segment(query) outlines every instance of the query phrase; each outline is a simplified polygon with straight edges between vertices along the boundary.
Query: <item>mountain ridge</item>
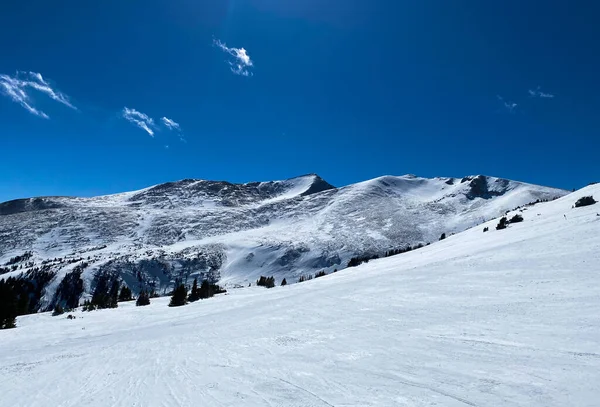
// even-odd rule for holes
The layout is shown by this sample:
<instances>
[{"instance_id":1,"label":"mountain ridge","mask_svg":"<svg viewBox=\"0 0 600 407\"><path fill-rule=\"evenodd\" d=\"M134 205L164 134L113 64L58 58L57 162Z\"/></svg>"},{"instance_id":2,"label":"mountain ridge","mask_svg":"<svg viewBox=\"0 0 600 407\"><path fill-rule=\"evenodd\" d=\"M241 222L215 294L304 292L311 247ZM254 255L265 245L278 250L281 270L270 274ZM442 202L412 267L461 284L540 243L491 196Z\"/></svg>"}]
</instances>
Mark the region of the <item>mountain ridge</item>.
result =
<instances>
[{"instance_id":1,"label":"mountain ridge","mask_svg":"<svg viewBox=\"0 0 600 407\"><path fill-rule=\"evenodd\" d=\"M262 275L276 275L293 281L301 275L343 268L352 256L379 255L388 250L436 241L442 233L453 234L499 216L516 207L565 195L566 191L487 176L422 178L412 175L382 177L336 188L314 173L286 180L237 184L219 181L187 180L165 183L134 191L88 198L31 198L14 203L0 204L0 265L27 251L32 251L31 262L38 266L44 261L55 274L54 285L79 264L88 264L82 276L87 294L92 290L94 275L100 271L114 273L135 291L148 286L159 292L166 292L178 279L207 278L228 285L247 284ZM51 284L44 299L45 305L53 303L53 288ZM24 272L34 267L30 265L10 273Z\"/></svg>"}]
</instances>

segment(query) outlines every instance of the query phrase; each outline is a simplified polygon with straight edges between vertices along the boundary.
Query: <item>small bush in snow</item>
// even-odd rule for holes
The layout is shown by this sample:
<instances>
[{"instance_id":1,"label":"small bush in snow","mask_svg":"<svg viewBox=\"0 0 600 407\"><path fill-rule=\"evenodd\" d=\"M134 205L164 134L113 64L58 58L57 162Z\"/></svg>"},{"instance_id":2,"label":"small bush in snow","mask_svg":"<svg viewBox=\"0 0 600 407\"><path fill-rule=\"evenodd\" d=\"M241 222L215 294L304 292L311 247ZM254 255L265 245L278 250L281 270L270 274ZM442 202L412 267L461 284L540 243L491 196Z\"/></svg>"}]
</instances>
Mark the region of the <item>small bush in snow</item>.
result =
<instances>
[{"instance_id":1,"label":"small bush in snow","mask_svg":"<svg viewBox=\"0 0 600 407\"><path fill-rule=\"evenodd\" d=\"M285 278L284 278L281 283L281 286L283 286L287 285L287 282Z\"/></svg>"},{"instance_id":2,"label":"small bush in snow","mask_svg":"<svg viewBox=\"0 0 600 407\"><path fill-rule=\"evenodd\" d=\"M576 201L575 206L576 208L579 207L587 206L595 204L597 201L592 197L594 196L584 196L586 197L582 197Z\"/></svg>"},{"instance_id":3,"label":"small bush in snow","mask_svg":"<svg viewBox=\"0 0 600 407\"><path fill-rule=\"evenodd\" d=\"M489 227L484 227L483 231L484 233L489 231Z\"/></svg>"},{"instance_id":4,"label":"small bush in snow","mask_svg":"<svg viewBox=\"0 0 600 407\"><path fill-rule=\"evenodd\" d=\"M446 234L444 233L442 233L439 239L440 241L446 239Z\"/></svg>"}]
</instances>

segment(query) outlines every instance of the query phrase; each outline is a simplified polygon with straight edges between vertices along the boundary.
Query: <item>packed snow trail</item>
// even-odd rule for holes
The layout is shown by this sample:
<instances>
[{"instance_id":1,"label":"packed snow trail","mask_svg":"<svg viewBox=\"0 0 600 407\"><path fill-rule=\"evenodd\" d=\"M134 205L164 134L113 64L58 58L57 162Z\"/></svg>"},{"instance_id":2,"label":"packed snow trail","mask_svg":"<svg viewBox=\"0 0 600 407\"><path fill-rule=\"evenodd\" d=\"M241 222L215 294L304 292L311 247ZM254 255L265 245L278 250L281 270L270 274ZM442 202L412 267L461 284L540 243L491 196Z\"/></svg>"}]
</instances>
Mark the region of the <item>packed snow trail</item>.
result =
<instances>
[{"instance_id":1,"label":"packed snow trail","mask_svg":"<svg viewBox=\"0 0 600 407\"><path fill-rule=\"evenodd\" d=\"M75 314L76 320L42 314L18 317L18 329L0 331L0 406L9 406L369 406L597 406L600 395L600 204L574 209L570 208L581 195L600 197L600 186L591 186L553 202L532 206L522 212L525 221L497 232L495 220L416 251L376 261L304 283L269 290L256 287L233 290L226 294L178 308L167 308L168 298L155 299L149 307L135 307L133 303L120 304L118 309Z\"/></svg>"}]
</instances>

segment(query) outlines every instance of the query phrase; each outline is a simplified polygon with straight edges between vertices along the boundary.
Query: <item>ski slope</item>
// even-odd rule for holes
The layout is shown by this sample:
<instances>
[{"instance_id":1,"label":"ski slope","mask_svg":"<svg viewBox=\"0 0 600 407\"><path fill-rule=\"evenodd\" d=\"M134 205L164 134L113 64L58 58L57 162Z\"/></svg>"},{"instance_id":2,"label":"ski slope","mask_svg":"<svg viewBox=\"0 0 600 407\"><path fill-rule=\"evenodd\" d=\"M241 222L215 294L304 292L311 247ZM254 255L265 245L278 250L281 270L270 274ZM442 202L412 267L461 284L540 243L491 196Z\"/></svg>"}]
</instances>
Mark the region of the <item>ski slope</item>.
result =
<instances>
[{"instance_id":1,"label":"ski slope","mask_svg":"<svg viewBox=\"0 0 600 407\"><path fill-rule=\"evenodd\" d=\"M227 294L178 308L169 308L167 298L155 299L149 307L135 307L132 303L120 304L118 309L75 314L75 321L45 313L19 317L17 330L0 331L0 406L288 406L336 407L361 406L598 406L600 398L600 226L600 205L571 209L578 197L591 194L600 201L600 186L594 185L559 199L522 210L525 221L496 232L497 219L413 252L375 261L308 282L268 290L256 287L232 290Z\"/></svg>"}]
</instances>

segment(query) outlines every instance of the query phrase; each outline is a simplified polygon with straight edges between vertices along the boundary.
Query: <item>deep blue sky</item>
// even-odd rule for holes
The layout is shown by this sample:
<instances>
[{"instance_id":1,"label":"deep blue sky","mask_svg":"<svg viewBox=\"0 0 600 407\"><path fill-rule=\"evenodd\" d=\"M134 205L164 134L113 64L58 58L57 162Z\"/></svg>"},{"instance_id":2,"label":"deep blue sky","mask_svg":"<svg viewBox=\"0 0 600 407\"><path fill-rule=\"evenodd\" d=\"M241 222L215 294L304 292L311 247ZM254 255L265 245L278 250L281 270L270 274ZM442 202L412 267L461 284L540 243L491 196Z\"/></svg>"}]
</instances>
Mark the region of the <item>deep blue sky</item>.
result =
<instances>
[{"instance_id":1,"label":"deep blue sky","mask_svg":"<svg viewBox=\"0 0 600 407\"><path fill-rule=\"evenodd\" d=\"M54 90L68 96L76 111L29 87L30 104L50 117L46 119L34 115L5 95L0 95L0 201L36 195L91 195L118 192L184 178L227 180L234 182L280 179L314 172L338 186L386 174L398 175L409 173L427 177L484 174L571 189L600 179L600 122L600 3L594 1L328 0L120 0L88 1L6 0L0 13L0 73L16 79L18 71L41 73ZM232 48L245 48L253 63L251 76L235 75L228 63L236 59L212 43L216 38ZM154 138L122 117L124 106L152 116L157 124ZM187 143L158 122L163 115L179 123ZM517 103L512 111L504 104ZM555 97L539 98L539 92Z\"/></svg>"}]
</instances>

